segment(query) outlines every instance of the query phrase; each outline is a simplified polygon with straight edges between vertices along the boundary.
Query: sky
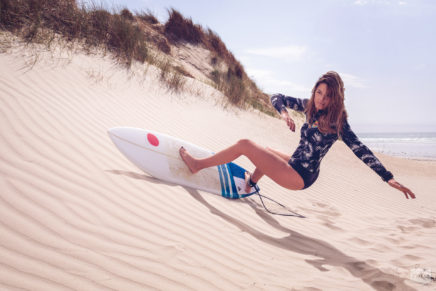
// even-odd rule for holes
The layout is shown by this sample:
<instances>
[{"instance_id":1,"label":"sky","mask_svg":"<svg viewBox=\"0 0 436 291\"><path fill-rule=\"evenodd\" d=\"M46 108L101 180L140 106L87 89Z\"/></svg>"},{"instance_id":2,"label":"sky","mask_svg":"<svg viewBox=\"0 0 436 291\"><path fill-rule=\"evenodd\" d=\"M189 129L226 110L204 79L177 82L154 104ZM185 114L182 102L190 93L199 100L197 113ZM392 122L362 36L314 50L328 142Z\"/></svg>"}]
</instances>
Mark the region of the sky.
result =
<instances>
[{"instance_id":1,"label":"sky","mask_svg":"<svg viewBox=\"0 0 436 291\"><path fill-rule=\"evenodd\" d=\"M310 98L312 88L319 77L326 72L332 70L340 74L345 84L345 103L352 129L360 132L415 131L436 131L436 99L434 95L436 88L436 0L288 0L226 0L214 1L202 0L102 0L111 7L128 8L133 12L150 10L163 24L168 18L168 8L174 8L197 23L216 32L244 67L247 73L265 93L279 93L300 98Z\"/></svg>"}]
</instances>

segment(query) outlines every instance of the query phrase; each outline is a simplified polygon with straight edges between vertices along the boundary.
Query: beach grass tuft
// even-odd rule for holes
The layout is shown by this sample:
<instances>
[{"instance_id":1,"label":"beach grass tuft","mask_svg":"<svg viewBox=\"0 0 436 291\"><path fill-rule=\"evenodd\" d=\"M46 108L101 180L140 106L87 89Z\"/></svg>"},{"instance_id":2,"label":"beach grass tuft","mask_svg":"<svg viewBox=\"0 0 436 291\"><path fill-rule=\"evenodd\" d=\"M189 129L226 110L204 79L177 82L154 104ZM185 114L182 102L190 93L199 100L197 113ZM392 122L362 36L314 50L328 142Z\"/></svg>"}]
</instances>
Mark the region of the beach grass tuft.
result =
<instances>
[{"instance_id":1,"label":"beach grass tuft","mask_svg":"<svg viewBox=\"0 0 436 291\"><path fill-rule=\"evenodd\" d=\"M211 60L204 60L211 63L214 68L210 74L210 78L217 89L227 96L230 103L240 107L250 106L269 114L273 111L268 98L247 75L242 65L227 48L217 33L209 29L204 29L201 25L193 23L192 19L184 17L181 13L174 9L168 9L169 18L163 26L150 11L133 13L126 8L111 13L101 5L97 5L91 1L79 6L75 0L0 0L0 29L8 31L23 38L27 42L41 43L50 46L53 40L60 36L70 41L79 41L88 48L95 47L101 47L114 54L119 61L130 67L134 61L155 64L163 71L164 80L171 82L170 88L183 89L181 78L192 77L182 66L162 63L150 52L150 48L155 48L166 55L171 56L172 47L183 43L187 43L203 47L211 52Z\"/></svg>"}]
</instances>

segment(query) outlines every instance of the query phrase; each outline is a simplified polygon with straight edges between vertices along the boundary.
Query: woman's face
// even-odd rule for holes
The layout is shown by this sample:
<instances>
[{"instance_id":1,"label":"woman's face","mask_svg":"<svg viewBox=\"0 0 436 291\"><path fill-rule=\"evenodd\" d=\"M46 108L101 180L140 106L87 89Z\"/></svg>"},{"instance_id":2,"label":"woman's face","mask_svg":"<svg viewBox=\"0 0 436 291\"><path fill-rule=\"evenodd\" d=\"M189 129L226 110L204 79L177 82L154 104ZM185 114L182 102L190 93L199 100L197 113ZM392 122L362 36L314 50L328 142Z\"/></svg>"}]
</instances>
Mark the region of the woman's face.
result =
<instances>
[{"instance_id":1,"label":"woman's face","mask_svg":"<svg viewBox=\"0 0 436 291\"><path fill-rule=\"evenodd\" d=\"M331 100L329 96L327 96L328 87L327 86L325 83L320 83L322 84L319 84L315 91L315 95L314 99L315 107L317 110L322 110L326 109L329 104Z\"/></svg>"}]
</instances>

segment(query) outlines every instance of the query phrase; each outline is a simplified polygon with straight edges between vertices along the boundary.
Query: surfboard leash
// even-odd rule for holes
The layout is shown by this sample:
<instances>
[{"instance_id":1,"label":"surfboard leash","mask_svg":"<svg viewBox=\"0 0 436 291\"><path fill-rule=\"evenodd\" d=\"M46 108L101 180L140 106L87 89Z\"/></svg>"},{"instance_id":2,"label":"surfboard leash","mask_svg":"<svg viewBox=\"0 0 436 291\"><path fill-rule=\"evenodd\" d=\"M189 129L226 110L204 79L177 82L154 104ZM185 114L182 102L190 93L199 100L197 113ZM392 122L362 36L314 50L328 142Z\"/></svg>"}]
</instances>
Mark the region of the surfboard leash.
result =
<instances>
[{"instance_id":1,"label":"surfboard leash","mask_svg":"<svg viewBox=\"0 0 436 291\"><path fill-rule=\"evenodd\" d=\"M289 216L301 218L306 218L306 217L295 212L289 209L284 205L271 198L264 195L260 194L260 189L259 189L256 184L255 190L256 188L256 192L255 192L259 197L262 204L265 210L269 213L273 215L285 216ZM274 212L269 210L266 206L263 200L263 198L267 199L275 203L285 209L290 213L287 214Z\"/></svg>"}]
</instances>

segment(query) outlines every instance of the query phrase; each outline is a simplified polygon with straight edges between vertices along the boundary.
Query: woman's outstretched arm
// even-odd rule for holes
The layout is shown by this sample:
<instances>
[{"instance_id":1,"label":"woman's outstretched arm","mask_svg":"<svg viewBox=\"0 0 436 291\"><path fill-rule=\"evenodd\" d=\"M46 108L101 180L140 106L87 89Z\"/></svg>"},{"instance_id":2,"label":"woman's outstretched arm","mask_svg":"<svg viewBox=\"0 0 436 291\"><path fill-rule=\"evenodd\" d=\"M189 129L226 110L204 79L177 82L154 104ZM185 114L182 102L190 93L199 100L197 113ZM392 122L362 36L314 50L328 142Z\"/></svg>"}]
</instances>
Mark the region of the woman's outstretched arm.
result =
<instances>
[{"instance_id":1,"label":"woman's outstretched arm","mask_svg":"<svg viewBox=\"0 0 436 291\"><path fill-rule=\"evenodd\" d=\"M415 198L415 194L411 190L397 182L393 177L392 173L386 169L376 156L372 152L370 149L361 142L351 129L347 121L345 121L342 133L342 138L345 144L352 150L354 154L373 170L386 182L392 187L401 191L405 194L406 198L409 199L409 195L413 199Z\"/></svg>"}]
</instances>

